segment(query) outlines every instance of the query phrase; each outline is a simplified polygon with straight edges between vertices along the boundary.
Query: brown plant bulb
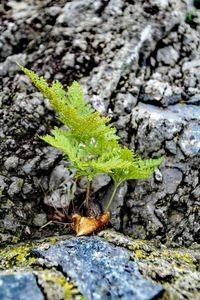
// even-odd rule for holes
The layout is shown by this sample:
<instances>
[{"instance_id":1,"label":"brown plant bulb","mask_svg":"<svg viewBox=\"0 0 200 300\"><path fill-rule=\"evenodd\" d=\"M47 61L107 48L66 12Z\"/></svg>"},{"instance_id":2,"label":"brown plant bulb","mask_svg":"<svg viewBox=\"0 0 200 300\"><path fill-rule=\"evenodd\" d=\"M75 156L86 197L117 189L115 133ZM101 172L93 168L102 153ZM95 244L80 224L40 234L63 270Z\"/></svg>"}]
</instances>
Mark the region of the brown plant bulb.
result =
<instances>
[{"instance_id":1,"label":"brown plant bulb","mask_svg":"<svg viewBox=\"0 0 200 300\"><path fill-rule=\"evenodd\" d=\"M108 224L110 218L110 214L109 212L105 212L98 218L86 217L82 217L78 214L74 214L72 217L73 223L73 228L75 231L77 235L77 236L88 235L96 231L101 229Z\"/></svg>"}]
</instances>

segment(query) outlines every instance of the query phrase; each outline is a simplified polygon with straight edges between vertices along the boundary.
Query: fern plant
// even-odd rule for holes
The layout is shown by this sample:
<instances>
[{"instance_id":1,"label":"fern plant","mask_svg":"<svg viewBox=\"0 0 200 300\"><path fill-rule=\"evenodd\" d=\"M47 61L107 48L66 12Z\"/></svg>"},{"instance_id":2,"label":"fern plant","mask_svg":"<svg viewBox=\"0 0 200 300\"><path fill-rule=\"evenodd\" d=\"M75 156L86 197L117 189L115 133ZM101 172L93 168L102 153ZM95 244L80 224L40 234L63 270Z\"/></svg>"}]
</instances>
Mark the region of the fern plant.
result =
<instances>
[{"instance_id":1,"label":"fern plant","mask_svg":"<svg viewBox=\"0 0 200 300\"><path fill-rule=\"evenodd\" d=\"M136 155L133 151L120 145L118 136L116 134L116 130L110 122L110 118L102 116L101 113L94 111L90 105L85 102L84 98L83 89L75 80L72 84L66 91L60 82L56 80L50 87L42 76L40 77L32 71L19 65L21 69L29 78L33 83L49 101L52 108L57 112L59 120L66 126L66 130L56 127L52 130L52 134L39 137L52 146L62 150L64 157L72 162L72 167L76 169L76 178L83 176L87 176L88 182L88 186L86 196L86 204L87 208L91 183L94 177L101 173L108 173L114 181L114 189L106 207L106 211L108 211L118 188L124 182L131 179L143 179L148 178L151 174L163 160L163 157L155 159L148 159L144 160Z\"/></svg>"}]
</instances>

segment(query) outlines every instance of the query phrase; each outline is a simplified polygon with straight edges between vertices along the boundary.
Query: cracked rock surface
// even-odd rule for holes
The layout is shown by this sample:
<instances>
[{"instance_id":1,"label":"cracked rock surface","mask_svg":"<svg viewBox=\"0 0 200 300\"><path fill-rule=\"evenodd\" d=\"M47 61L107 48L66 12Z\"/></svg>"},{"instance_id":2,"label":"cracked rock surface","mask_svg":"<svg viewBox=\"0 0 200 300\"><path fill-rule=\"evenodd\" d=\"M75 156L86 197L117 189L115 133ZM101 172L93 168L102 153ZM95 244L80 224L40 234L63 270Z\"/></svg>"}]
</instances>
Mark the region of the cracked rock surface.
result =
<instances>
[{"instance_id":1,"label":"cracked rock surface","mask_svg":"<svg viewBox=\"0 0 200 300\"><path fill-rule=\"evenodd\" d=\"M96 300L101 299L121 299L148 300L155 299L162 291L161 286L153 284L143 278L138 271L138 267L134 262L130 260L130 254L123 248L113 246L100 238L96 237L84 237L80 238L74 238L64 241L62 241L55 245L44 251L33 251L33 254L43 258L49 262L61 268L64 273L68 274L77 284L80 290L87 298Z\"/></svg>"},{"instance_id":2,"label":"cracked rock surface","mask_svg":"<svg viewBox=\"0 0 200 300\"><path fill-rule=\"evenodd\" d=\"M9 0L0 4L1 27L0 44L0 205L0 238L2 242L18 240L21 235L39 236L45 233L37 230L47 222L47 215L56 209L68 209L71 189L75 187L72 171L67 168L68 164L62 160L61 153L40 141L37 136L47 133L56 125L60 125L48 104L16 66L16 61L44 76L50 82L58 78L65 86L77 79L84 88L86 97L97 111L110 113L122 142L143 157L165 156L165 161L152 178L144 181L132 181L120 190L113 205L113 217L111 221L114 227L136 238L157 239L168 244L188 246L199 239L199 206L200 192L199 183L200 143L200 50L199 9L192 7L192 1L159 0L139 1L105 0L75 0L71 1L59 0L25 0L21 1ZM113 187L109 179L102 176L92 185L95 196L100 202ZM79 182L77 188L77 195L80 200L86 188ZM62 227L51 227L50 231L56 233L63 231Z\"/></svg>"},{"instance_id":3,"label":"cracked rock surface","mask_svg":"<svg viewBox=\"0 0 200 300\"><path fill-rule=\"evenodd\" d=\"M35 291L35 287L39 289L46 300L87 300L83 295L93 294L94 299L109 299L115 295L114 299L118 299L119 293L120 292L131 300L137 299L139 294L140 299L149 299L154 295L154 299L166 300L171 299L191 299L198 300L200 295L199 285L200 281L199 263L200 259L199 245L195 244L187 248L182 247L174 249L166 246L159 241L135 240L131 238L112 230L107 229L98 233L99 237L94 237L75 238L69 235L61 236L35 241L27 241L13 245L8 244L5 248L0 248L0 281L6 276L11 276L16 285L15 295L23 295L24 289L26 283L23 279L23 274L32 285L32 291ZM7 285L4 285L0 292L11 291ZM131 284L127 285L130 278L134 278ZM104 291L110 286L109 295ZM101 285L105 289L98 289ZM91 279L93 284L88 285ZM121 279L126 277L126 282ZM132 291L136 291L133 297ZM159 292L163 289L163 293Z\"/></svg>"}]
</instances>

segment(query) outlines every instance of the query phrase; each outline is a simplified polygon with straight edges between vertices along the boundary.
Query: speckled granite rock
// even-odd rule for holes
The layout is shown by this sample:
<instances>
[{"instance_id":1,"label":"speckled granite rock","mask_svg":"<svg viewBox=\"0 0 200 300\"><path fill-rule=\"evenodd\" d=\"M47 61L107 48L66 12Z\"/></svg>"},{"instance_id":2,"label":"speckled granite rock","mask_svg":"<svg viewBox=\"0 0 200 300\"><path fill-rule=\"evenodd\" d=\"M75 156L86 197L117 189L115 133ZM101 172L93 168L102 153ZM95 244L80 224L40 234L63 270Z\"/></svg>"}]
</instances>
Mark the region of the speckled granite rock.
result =
<instances>
[{"instance_id":1,"label":"speckled granite rock","mask_svg":"<svg viewBox=\"0 0 200 300\"><path fill-rule=\"evenodd\" d=\"M59 266L62 270L65 273L76 282L81 292L89 299L97 300L100 299L111 299L115 300L119 299L134 300L149 300L154 299L161 294L162 289L159 285L155 285L149 281L145 280L138 271L137 265L132 261L130 259L130 253L126 250L122 248L112 246L107 242L97 237L84 237L80 238L74 238L60 242L45 251L33 251L33 254L43 258L54 265Z\"/></svg>"},{"instance_id":2,"label":"speckled granite rock","mask_svg":"<svg viewBox=\"0 0 200 300\"><path fill-rule=\"evenodd\" d=\"M116 245L127 248L135 255L135 259L138 263L140 272L144 275L145 278L149 278L155 282L162 283L162 287L164 288L164 294L159 298L163 300L174 299L180 299L178 300L191 299L198 300L200 296L200 270L199 266L200 256L200 246L194 243L190 248L169 248L162 244L159 240L150 242L146 240L134 240L122 234L117 233L113 230L106 230L99 233L99 235L103 237L108 241Z\"/></svg>"},{"instance_id":3,"label":"speckled granite rock","mask_svg":"<svg viewBox=\"0 0 200 300\"><path fill-rule=\"evenodd\" d=\"M135 240L113 230L108 230L100 231L98 235L104 238L109 250L112 244L120 247L126 254L128 249L132 261L137 264L141 273L144 277L157 285L158 283L164 290L164 294L158 298L162 300L175 299L190 299L199 300L200 290L199 291L200 275L199 269L200 256L199 245L195 244L187 248L182 247L178 248L169 248L164 245L158 240L151 241L143 240ZM0 265L1 275L7 273L16 275L16 272L21 274L28 273L33 273L37 279L37 283L46 300L62 300L66 298L69 300L85 300L77 286L62 269L59 265L55 265L55 262L48 261L42 258L32 257L31 250L33 249L43 253L58 241L63 241L62 243L73 237L65 235L36 241L26 241L17 245L9 244L0 248ZM80 264L80 268L83 272L82 264ZM77 263L79 259L77 256ZM114 257L111 259L118 259Z\"/></svg>"},{"instance_id":4,"label":"speckled granite rock","mask_svg":"<svg viewBox=\"0 0 200 300\"><path fill-rule=\"evenodd\" d=\"M45 299L43 294L40 290L37 285L35 276L34 275L30 273L30 274L10 274L1 275L0 273L0 299L3 300L14 300L12 299L21 300L35 300L35 299L39 300L43 300Z\"/></svg>"}]
</instances>

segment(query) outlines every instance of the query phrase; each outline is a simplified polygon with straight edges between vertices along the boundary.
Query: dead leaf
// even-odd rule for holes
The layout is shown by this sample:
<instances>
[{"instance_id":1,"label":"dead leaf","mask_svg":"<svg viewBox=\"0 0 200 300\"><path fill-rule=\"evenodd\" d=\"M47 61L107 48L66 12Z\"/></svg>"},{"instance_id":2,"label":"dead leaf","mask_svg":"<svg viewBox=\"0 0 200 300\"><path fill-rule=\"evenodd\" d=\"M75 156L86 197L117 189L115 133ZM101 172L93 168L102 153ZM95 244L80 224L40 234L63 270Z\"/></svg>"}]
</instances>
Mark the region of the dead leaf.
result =
<instances>
[{"instance_id":1,"label":"dead leaf","mask_svg":"<svg viewBox=\"0 0 200 300\"><path fill-rule=\"evenodd\" d=\"M98 230L99 230L108 224L110 217L110 213L108 212L104 212L101 217L97 218L87 217L83 217L78 214L74 214L72 217L73 223L73 228L77 234L77 236L88 235Z\"/></svg>"}]
</instances>

